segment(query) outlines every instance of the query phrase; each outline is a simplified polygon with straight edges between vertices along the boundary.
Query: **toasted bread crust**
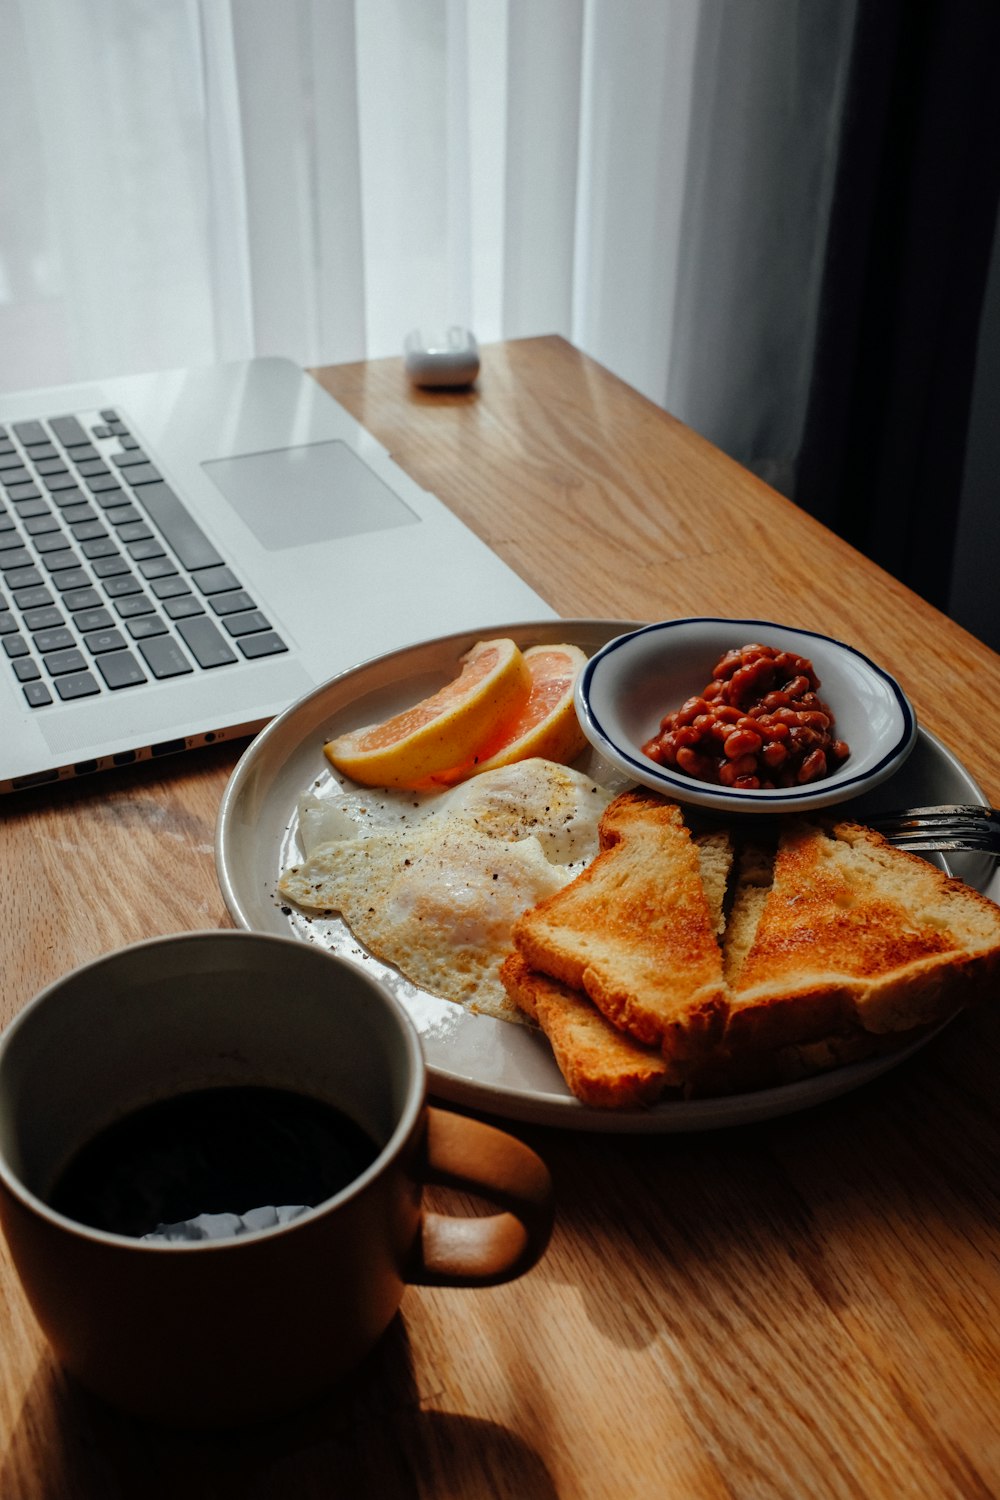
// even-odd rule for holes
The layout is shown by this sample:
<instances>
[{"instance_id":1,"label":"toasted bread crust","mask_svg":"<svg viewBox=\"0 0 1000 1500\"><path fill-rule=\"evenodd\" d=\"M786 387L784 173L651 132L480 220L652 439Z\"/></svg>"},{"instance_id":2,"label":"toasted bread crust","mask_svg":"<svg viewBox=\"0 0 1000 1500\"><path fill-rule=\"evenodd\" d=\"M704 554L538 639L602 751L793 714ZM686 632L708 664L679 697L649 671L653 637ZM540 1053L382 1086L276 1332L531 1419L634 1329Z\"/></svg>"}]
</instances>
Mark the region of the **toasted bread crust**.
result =
<instances>
[{"instance_id":1,"label":"toasted bread crust","mask_svg":"<svg viewBox=\"0 0 1000 1500\"><path fill-rule=\"evenodd\" d=\"M698 853L677 805L642 790L623 794L607 807L600 824L600 853L576 880L526 913L515 924L512 940L529 967L584 993L613 1024L647 1045L660 1047L668 1058L701 1053L721 1034L725 1016L725 995L716 927L701 877Z\"/></svg>"},{"instance_id":2,"label":"toasted bread crust","mask_svg":"<svg viewBox=\"0 0 1000 1500\"><path fill-rule=\"evenodd\" d=\"M776 1085L897 1049L1000 987L1000 907L986 897L855 821L786 820L773 846L754 840L743 846L729 905L723 899L733 849L725 834L689 835L679 808L650 792L628 792L609 804L601 823L601 853L578 879L525 914L514 927L515 953L504 967L508 992L544 1029L571 1090L589 1102L651 1102L672 1084L697 1097ZM642 1062L654 1047L663 1053L664 1071L632 1077L632 1047Z\"/></svg>"},{"instance_id":3,"label":"toasted bread crust","mask_svg":"<svg viewBox=\"0 0 1000 1500\"><path fill-rule=\"evenodd\" d=\"M992 901L913 854L892 847L876 832L852 821L824 825L797 819L783 829L774 860L773 880L743 962L730 977L726 1046L758 1049L814 1041L858 1027L873 1034L906 1031L942 1020L994 984L1000 963L1000 911Z\"/></svg>"},{"instance_id":4,"label":"toasted bread crust","mask_svg":"<svg viewBox=\"0 0 1000 1500\"><path fill-rule=\"evenodd\" d=\"M513 952L501 966L501 978L511 999L542 1028L550 1043L557 1063L573 1094L590 1106L601 1108L635 1108L650 1105L661 1098L671 1079L668 1065L658 1050L647 1048L613 1026L583 994L531 969L521 955Z\"/></svg>"}]
</instances>

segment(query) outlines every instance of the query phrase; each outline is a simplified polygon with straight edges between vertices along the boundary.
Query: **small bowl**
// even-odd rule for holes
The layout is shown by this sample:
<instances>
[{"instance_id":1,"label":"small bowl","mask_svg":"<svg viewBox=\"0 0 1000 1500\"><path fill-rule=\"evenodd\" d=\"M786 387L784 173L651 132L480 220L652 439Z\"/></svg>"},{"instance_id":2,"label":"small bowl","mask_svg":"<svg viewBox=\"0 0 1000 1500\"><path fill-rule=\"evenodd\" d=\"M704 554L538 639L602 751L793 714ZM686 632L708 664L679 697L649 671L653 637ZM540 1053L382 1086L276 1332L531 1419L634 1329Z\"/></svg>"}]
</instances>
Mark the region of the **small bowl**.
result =
<instances>
[{"instance_id":1,"label":"small bowl","mask_svg":"<svg viewBox=\"0 0 1000 1500\"><path fill-rule=\"evenodd\" d=\"M761 620L686 618L654 623L613 639L589 660L577 680L575 702L581 725L590 743L610 762L642 784L676 800L722 811L769 814L822 808L853 798L883 782L899 768L916 744L917 726L914 710L896 681L859 651L825 635ZM833 712L837 737L847 742L851 755L835 773L804 786L778 789L733 789L703 782L650 760L640 747L659 730L661 718L704 690L718 661L728 651L753 642L791 651L810 660L820 681L819 694Z\"/></svg>"}]
</instances>

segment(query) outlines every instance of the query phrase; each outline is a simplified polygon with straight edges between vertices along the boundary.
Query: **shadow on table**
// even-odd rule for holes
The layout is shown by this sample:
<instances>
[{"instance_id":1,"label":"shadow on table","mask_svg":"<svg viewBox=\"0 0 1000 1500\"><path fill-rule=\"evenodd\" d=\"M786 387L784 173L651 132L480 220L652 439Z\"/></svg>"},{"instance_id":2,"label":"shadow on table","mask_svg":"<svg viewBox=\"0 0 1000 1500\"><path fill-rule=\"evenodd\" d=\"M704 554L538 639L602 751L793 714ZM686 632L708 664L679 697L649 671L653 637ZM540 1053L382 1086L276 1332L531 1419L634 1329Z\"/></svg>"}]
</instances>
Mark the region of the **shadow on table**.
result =
<instances>
[{"instance_id":1,"label":"shadow on table","mask_svg":"<svg viewBox=\"0 0 1000 1500\"><path fill-rule=\"evenodd\" d=\"M557 1500L556 1488L541 1458L505 1428L492 1422L432 1410L422 1405L435 1395L416 1390L405 1325L398 1316L374 1353L352 1379L349 1391L325 1399L294 1416L219 1435L165 1431L113 1411L66 1379L48 1355L40 1365L0 1464L0 1495L19 1500L171 1500L180 1494L187 1500L305 1500L376 1497L380 1500L447 1500L509 1492L531 1500Z\"/></svg>"},{"instance_id":2,"label":"shadow on table","mask_svg":"<svg viewBox=\"0 0 1000 1500\"><path fill-rule=\"evenodd\" d=\"M1000 1125L1000 1008L961 1015L918 1054L857 1091L811 1109L756 1124L697 1134L605 1135L534 1129L521 1131L552 1169L558 1205L554 1249L532 1275L559 1278L568 1264L580 1268L575 1278L584 1313L601 1336L622 1350L638 1350L661 1340L682 1345L697 1323L730 1315L743 1287L758 1283L762 1266L776 1306L799 1307L807 1285L827 1313L862 1308L870 1294L867 1280L893 1242L916 1244L922 1238L960 1253L963 1245L979 1245L987 1260L994 1255L1000 1226ZM891 1283L882 1293L889 1301L897 1294Z\"/></svg>"}]
</instances>

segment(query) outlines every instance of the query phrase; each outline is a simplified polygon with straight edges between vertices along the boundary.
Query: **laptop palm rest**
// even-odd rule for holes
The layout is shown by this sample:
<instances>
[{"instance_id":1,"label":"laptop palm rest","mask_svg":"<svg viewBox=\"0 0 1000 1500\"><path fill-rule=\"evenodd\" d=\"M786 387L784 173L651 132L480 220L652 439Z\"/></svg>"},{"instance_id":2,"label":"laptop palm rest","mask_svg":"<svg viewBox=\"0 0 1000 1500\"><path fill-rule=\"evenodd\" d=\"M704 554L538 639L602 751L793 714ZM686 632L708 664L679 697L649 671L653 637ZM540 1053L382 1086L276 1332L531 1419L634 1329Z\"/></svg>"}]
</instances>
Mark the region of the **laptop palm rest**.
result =
<instances>
[{"instance_id":1,"label":"laptop palm rest","mask_svg":"<svg viewBox=\"0 0 1000 1500\"><path fill-rule=\"evenodd\" d=\"M420 519L343 441L331 440L202 462L203 469L265 549L275 551L302 545L307 540L318 542L418 523Z\"/></svg>"}]
</instances>

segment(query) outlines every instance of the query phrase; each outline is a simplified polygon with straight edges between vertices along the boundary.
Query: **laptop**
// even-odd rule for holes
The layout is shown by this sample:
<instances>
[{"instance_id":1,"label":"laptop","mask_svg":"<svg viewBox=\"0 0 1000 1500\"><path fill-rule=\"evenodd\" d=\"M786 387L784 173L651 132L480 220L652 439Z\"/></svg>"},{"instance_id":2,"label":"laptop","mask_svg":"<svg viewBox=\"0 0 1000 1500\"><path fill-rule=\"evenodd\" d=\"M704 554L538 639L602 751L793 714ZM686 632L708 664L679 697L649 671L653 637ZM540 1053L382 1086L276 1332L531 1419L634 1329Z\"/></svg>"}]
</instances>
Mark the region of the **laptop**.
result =
<instances>
[{"instance_id":1,"label":"laptop","mask_svg":"<svg viewBox=\"0 0 1000 1500\"><path fill-rule=\"evenodd\" d=\"M281 358L261 359L0 396L0 794L250 734L317 685L361 662L418 640L499 623L553 618L552 609L439 501L407 476L373 437L296 364ZM432 410L414 418L434 422Z\"/></svg>"}]
</instances>

